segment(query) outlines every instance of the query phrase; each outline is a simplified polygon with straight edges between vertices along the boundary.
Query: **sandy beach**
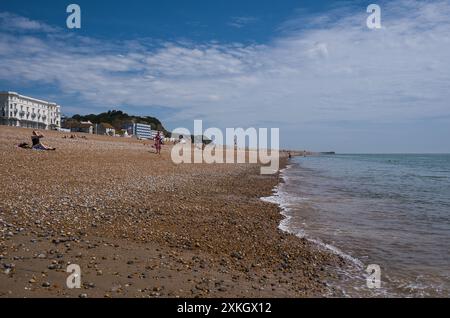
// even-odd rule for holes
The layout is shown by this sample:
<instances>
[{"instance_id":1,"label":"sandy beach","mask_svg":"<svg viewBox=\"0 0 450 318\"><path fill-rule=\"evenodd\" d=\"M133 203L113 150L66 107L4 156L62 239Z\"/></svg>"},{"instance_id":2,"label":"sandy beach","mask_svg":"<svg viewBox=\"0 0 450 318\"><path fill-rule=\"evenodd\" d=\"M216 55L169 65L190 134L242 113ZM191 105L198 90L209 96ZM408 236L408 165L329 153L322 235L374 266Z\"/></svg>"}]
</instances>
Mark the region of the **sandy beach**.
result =
<instances>
[{"instance_id":1,"label":"sandy beach","mask_svg":"<svg viewBox=\"0 0 450 318\"><path fill-rule=\"evenodd\" d=\"M30 142L31 130L0 126L0 297L293 297L338 296L338 292L325 283L337 278L335 269L345 266L345 260L335 255L322 251L307 241L282 232L277 228L282 217L276 205L261 201L260 197L270 195L273 188L280 180L278 175L259 175L259 164L173 164L170 158L170 146L163 146L161 157L154 154L149 142L113 137L84 135L88 138L62 139L64 133L45 131L44 142L56 147L56 151L37 151L18 148L14 145L23 141ZM69 289L66 285L66 268L71 262L81 266L81 289ZM286 157L280 161L285 166Z\"/></svg>"}]
</instances>

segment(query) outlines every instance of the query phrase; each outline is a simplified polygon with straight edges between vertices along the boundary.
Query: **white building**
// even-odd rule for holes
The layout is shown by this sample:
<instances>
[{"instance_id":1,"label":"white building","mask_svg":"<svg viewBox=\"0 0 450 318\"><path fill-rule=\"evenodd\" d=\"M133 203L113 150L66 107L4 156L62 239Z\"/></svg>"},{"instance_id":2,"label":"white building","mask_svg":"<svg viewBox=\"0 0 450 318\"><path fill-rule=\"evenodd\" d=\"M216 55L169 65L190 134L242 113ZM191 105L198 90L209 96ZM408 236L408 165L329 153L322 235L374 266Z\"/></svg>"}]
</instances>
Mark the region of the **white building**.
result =
<instances>
[{"instance_id":1,"label":"white building","mask_svg":"<svg viewBox=\"0 0 450 318\"><path fill-rule=\"evenodd\" d=\"M146 124L135 123L130 125L127 128L128 135L133 135L140 139L151 139L152 137L152 131L151 126Z\"/></svg>"},{"instance_id":2,"label":"white building","mask_svg":"<svg viewBox=\"0 0 450 318\"><path fill-rule=\"evenodd\" d=\"M61 126L61 117L60 106L55 103L45 101L21 95L14 92L0 92L0 124L5 125L22 127L40 129L59 129Z\"/></svg>"}]
</instances>

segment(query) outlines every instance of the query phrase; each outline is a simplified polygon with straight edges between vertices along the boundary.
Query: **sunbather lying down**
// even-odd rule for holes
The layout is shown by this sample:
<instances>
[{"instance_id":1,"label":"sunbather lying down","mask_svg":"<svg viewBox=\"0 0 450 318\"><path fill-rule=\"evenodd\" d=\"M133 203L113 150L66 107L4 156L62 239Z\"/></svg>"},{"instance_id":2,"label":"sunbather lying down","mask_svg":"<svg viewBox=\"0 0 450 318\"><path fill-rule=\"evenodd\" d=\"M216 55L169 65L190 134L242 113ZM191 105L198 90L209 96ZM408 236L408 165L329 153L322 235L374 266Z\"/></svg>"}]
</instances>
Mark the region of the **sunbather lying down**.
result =
<instances>
[{"instance_id":1,"label":"sunbather lying down","mask_svg":"<svg viewBox=\"0 0 450 318\"><path fill-rule=\"evenodd\" d=\"M32 140L32 149L39 150L56 150L56 148L47 146L41 142L40 138L44 138L44 135L38 131L33 131L32 134L31 138Z\"/></svg>"}]
</instances>

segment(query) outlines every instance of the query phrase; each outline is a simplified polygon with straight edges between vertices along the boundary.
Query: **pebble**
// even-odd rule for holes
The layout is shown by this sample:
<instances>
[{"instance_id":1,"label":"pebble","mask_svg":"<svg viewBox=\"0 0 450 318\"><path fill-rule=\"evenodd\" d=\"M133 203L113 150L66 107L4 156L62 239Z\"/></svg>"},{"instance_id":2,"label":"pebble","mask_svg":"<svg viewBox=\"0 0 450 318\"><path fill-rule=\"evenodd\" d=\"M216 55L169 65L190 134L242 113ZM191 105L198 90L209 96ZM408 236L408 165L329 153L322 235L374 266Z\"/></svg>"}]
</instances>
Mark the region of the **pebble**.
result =
<instances>
[{"instance_id":1,"label":"pebble","mask_svg":"<svg viewBox=\"0 0 450 318\"><path fill-rule=\"evenodd\" d=\"M48 264L48 269L53 270L57 269L59 266L60 265L54 264L50 264L49 266Z\"/></svg>"}]
</instances>

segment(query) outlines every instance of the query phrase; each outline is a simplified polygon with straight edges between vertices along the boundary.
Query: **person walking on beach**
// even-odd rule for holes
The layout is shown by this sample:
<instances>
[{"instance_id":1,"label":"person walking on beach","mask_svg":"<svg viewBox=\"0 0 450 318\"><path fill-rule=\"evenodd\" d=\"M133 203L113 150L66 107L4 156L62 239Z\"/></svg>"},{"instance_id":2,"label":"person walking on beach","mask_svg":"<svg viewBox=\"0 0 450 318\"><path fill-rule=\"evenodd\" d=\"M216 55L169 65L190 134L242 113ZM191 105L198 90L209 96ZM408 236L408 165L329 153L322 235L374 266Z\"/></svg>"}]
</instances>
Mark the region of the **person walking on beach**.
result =
<instances>
[{"instance_id":1,"label":"person walking on beach","mask_svg":"<svg viewBox=\"0 0 450 318\"><path fill-rule=\"evenodd\" d=\"M156 150L156 153L160 155L161 153L162 138L159 131L158 130L157 134L154 139L154 146Z\"/></svg>"},{"instance_id":2,"label":"person walking on beach","mask_svg":"<svg viewBox=\"0 0 450 318\"><path fill-rule=\"evenodd\" d=\"M56 150L56 148L47 146L41 142L40 138L44 138L44 135L38 131L33 131L32 134L31 138L32 142L32 149L37 150Z\"/></svg>"}]
</instances>

